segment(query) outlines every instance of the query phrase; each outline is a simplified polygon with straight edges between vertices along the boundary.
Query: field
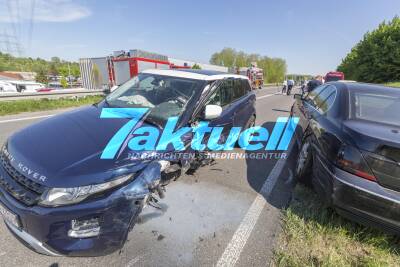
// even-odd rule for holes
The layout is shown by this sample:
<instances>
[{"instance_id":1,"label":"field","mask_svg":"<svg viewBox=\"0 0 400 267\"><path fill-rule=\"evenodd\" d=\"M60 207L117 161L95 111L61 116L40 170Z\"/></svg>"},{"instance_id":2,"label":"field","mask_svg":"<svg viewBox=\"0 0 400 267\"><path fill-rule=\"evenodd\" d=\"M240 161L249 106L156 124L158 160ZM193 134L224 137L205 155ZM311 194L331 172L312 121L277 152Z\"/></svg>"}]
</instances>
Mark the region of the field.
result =
<instances>
[{"instance_id":1,"label":"field","mask_svg":"<svg viewBox=\"0 0 400 267\"><path fill-rule=\"evenodd\" d=\"M29 100L4 101L0 101L0 116L5 115L15 114L23 112L30 112L46 110L50 110L64 108L86 105L92 104L100 101L104 96L85 96L87 97L75 98L69 98L51 99Z\"/></svg>"},{"instance_id":2,"label":"field","mask_svg":"<svg viewBox=\"0 0 400 267\"><path fill-rule=\"evenodd\" d=\"M400 87L400 82L392 82L384 84L387 86L396 87Z\"/></svg>"},{"instance_id":3,"label":"field","mask_svg":"<svg viewBox=\"0 0 400 267\"><path fill-rule=\"evenodd\" d=\"M280 237L280 242L275 251L274 260L274 266L400 266L400 238L388 235L380 231L362 226L349 221L341 217L333 210L324 206L312 190L299 185L295 189L293 199L290 205L284 212L283 227L283 231Z\"/></svg>"}]
</instances>

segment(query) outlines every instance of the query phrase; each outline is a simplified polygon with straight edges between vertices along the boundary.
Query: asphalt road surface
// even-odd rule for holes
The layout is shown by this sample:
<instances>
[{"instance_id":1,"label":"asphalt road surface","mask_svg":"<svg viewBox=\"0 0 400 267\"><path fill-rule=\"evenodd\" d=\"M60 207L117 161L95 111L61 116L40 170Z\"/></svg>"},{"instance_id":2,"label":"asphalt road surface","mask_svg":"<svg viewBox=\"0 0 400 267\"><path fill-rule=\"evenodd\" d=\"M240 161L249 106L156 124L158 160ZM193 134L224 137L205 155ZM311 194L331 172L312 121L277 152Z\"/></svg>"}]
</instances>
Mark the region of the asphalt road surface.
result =
<instances>
[{"instance_id":1,"label":"asphalt road surface","mask_svg":"<svg viewBox=\"0 0 400 267\"><path fill-rule=\"evenodd\" d=\"M269 265L280 228L280 209L288 203L293 182L291 167L293 159L277 160L272 155L272 159L217 159L213 165L203 167L192 175L185 175L167 187L166 198L161 200L162 211L147 206L140 217L138 222L130 233L127 242L122 250L108 256L87 258L47 257L33 252L16 240L1 221L0 224L0 266L176 266L264 266ZM280 116L288 116L293 100L292 96L281 95L278 88L269 87L257 91L257 125L267 127L271 133L276 118ZM49 111L0 117L0 144L15 131L61 111Z\"/></svg>"}]
</instances>

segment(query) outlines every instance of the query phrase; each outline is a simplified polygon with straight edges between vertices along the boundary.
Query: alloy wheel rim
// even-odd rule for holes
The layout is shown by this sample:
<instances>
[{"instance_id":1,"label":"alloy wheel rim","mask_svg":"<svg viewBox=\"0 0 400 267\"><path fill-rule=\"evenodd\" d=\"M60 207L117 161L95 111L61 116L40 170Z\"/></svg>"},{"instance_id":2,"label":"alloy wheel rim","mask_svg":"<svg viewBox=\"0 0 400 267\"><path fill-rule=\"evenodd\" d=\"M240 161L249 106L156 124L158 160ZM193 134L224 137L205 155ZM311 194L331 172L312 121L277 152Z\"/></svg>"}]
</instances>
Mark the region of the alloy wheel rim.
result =
<instances>
[{"instance_id":1,"label":"alloy wheel rim","mask_svg":"<svg viewBox=\"0 0 400 267\"><path fill-rule=\"evenodd\" d=\"M299 174L300 174L303 169L304 169L305 163L308 157L308 151L309 143L307 142L305 143L304 143L300 152L299 157L297 162L296 173Z\"/></svg>"}]
</instances>

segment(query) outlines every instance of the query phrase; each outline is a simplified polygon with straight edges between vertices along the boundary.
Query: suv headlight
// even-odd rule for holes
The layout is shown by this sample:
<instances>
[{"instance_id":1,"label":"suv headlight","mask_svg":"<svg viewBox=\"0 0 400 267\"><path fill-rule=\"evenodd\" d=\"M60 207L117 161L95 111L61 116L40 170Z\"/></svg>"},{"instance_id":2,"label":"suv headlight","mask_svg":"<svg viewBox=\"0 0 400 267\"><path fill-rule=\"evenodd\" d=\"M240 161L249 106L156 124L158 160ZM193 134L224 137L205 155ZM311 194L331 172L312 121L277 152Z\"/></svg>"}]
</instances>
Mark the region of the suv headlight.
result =
<instances>
[{"instance_id":1,"label":"suv headlight","mask_svg":"<svg viewBox=\"0 0 400 267\"><path fill-rule=\"evenodd\" d=\"M41 200L39 204L45 206L59 206L72 204L80 202L85 199L91 195L113 188L129 180L134 174L130 174L128 175L121 176L116 179L106 183L70 188L53 188L44 193Z\"/></svg>"}]
</instances>

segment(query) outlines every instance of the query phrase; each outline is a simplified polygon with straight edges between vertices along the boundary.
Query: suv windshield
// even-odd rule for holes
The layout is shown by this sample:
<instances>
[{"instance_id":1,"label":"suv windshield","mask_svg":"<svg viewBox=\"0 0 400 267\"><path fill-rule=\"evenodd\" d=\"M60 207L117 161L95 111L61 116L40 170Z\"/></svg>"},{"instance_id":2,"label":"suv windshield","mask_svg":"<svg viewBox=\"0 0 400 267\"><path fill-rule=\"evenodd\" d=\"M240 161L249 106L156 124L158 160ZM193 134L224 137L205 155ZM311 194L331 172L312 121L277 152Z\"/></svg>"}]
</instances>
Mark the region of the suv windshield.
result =
<instances>
[{"instance_id":1,"label":"suv windshield","mask_svg":"<svg viewBox=\"0 0 400 267\"><path fill-rule=\"evenodd\" d=\"M163 125L169 117L180 116L184 111L188 102L204 85L204 81L177 77L165 76L153 74L140 74L122 85L116 90L108 96L106 98L107 104L113 107L130 108L148 108L150 111L147 117L148 120L154 122L158 125Z\"/></svg>"}]
</instances>

